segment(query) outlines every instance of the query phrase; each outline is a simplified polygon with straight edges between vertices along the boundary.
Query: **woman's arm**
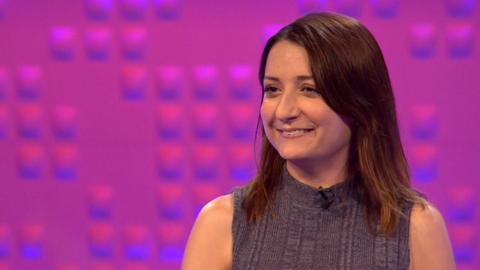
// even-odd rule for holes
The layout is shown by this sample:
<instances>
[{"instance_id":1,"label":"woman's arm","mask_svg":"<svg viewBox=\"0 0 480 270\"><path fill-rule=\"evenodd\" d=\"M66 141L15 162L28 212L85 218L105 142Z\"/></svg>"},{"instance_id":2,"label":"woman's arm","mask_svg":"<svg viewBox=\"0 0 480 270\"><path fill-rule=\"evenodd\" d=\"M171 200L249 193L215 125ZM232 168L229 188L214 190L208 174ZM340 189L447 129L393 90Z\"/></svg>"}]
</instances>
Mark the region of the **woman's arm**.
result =
<instances>
[{"instance_id":1,"label":"woman's arm","mask_svg":"<svg viewBox=\"0 0 480 270\"><path fill-rule=\"evenodd\" d=\"M185 250L182 265L182 270L203 270L207 269L214 270L225 270L231 268L232 254L232 232L231 232L233 212L233 196L231 194L221 196L211 201L204 206L200 212L193 226Z\"/></svg>"},{"instance_id":2,"label":"woman's arm","mask_svg":"<svg viewBox=\"0 0 480 270\"><path fill-rule=\"evenodd\" d=\"M415 205L412 210L410 224L410 270L424 270L428 269L443 270L455 270L455 264L451 246L444 220L441 214L436 208L429 204L424 208L418 205Z\"/></svg>"}]
</instances>

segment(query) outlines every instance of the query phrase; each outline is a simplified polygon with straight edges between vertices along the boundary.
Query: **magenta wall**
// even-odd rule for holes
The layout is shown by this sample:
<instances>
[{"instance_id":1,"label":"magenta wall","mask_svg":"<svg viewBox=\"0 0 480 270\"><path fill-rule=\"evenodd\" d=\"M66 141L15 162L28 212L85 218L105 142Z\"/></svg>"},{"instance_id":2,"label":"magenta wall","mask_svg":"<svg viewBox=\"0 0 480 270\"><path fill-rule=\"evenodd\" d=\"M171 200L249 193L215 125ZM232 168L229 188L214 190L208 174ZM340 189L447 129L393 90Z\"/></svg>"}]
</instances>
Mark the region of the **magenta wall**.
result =
<instances>
[{"instance_id":1,"label":"magenta wall","mask_svg":"<svg viewBox=\"0 0 480 270\"><path fill-rule=\"evenodd\" d=\"M55 269L179 269L186 237L197 212L204 203L246 181L255 174L253 139L261 93L256 78L257 66L265 37L303 13L314 10L331 10L356 16L371 29L383 49L393 83L403 139L412 171L415 186L426 194L443 213L448 225L459 269L479 269L478 171L480 146L479 109L479 43L480 11L475 0L403 0L206 1L146 0L0 0L0 270Z\"/></svg>"}]
</instances>

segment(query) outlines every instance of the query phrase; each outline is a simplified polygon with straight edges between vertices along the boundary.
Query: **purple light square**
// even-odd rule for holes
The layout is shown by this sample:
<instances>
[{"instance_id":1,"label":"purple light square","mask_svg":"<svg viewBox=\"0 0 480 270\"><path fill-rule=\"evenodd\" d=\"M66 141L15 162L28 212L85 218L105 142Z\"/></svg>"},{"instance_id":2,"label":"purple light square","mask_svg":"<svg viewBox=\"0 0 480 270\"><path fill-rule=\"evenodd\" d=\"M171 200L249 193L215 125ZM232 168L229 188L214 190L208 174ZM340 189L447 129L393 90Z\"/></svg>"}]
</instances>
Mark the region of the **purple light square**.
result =
<instances>
[{"instance_id":1,"label":"purple light square","mask_svg":"<svg viewBox=\"0 0 480 270\"><path fill-rule=\"evenodd\" d=\"M435 52L436 42L436 30L434 26L430 24L416 24L411 27L410 38L410 44L411 54L414 58L421 59L427 59L433 57Z\"/></svg>"},{"instance_id":2,"label":"purple light square","mask_svg":"<svg viewBox=\"0 0 480 270\"><path fill-rule=\"evenodd\" d=\"M144 98L147 86L148 78L146 68L142 66L127 66L122 70L121 79L123 93L123 97L127 100L138 100Z\"/></svg>"},{"instance_id":3,"label":"purple light square","mask_svg":"<svg viewBox=\"0 0 480 270\"><path fill-rule=\"evenodd\" d=\"M137 261L141 261L146 260L149 256L151 252L151 246L148 229L146 225L140 224L133 225L126 225L123 231L124 246L123 244L124 253L125 257L129 259Z\"/></svg>"},{"instance_id":4,"label":"purple light square","mask_svg":"<svg viewBox=\"0 0 480 270\"><path fill-rule=\"evenodd\" d=\"M72 27L64 26L58 26L53 28L52 29L50 35L50 45L52 53L53 58L60 60L70 60L74 58L75 35L75 31Z\"/></svg>"},{"instance_id":5,"label":"purple light square","mask_svg":"<svg viewBox=\"0 0 480 270\"><path fill-rule=\"evenodd\" d=\"M254 106L250 103L244 102L235 102L229 104L227 111L228 121L227 125L229 130L229 133L233 139L240 140L247 140L253 139L254 127L256 124L257 111L256 111Z\"/></svg>"},{"instance_id":6,"label":"purple light square","mask_svg":"<svg viewBox=\"0 0 480 270\"><path fill-rule=\"evenodd\" d=\"M77 132L78 118L78 112L76 108L71 106L65 105L58 105L53 109L52 114L52 123L53 133L57 139L64 140L70 140L76 137Z\"/></svg>"},{"instance_id":7,"label":"purple light square","mask_svg":"<svg viewBox=\"0 0 480 270\"><path fill-rule=\"evenodd\" d=\"M474 48L474 32L473 27L469 24L454 24L447 27L446 40L449 56L455 58L466 58L472 56Z\"/></svg>"},{"instance_id":8,"label":"purple light square","mask_svg":"<svg viewBox=\"0 0 480 270\"><path fill-rule=\"evenodd\" d=\"M87 199L89 212L90 217L94 219L108 219L112 216L113 194L113 190L111 186L107 185L93 185L88 188L88 195Z\"/></svg>"},{"instance_id":9,"label":"purple light square","mask_svg":"<svg viewBox=\"0 0 480 270\"><path fill-rule=\"evenodd\" d=\"M188 234L188 230L185 225L187 224L182 220L161 220L161 221L157 230L157 235L158 241L160 245L171 244L182 243L186 238Z\"/></svg>"},{"instance_id":10,"label":"purple light square","mask_svg":"<svg viewBox=\"0 0 480 270\"><path fill-rule=\"evenodd\" d=\"M200 139L213 139L217 137L218 130L220 118L218 108L218 103L212 103L198 103L193 105L192 113L191 117L192 121L192 127L195 138Z\"/></svg>"},{"instance_id":11,"label":"purple light square","mask_svg":"<svg viewBox=\"0 0 480 270\"><path fill-rule=\"evenodd\" d=\"M120 11L124 19L129 20L139 20L144 18L145 13L147 5L147 1L145 0L120 0L119 3L120 7Z\"/></svg>"},{"instance_id":12,"label":"purple light square","mask_svg":"<svg viewBox=\"0 0 480 270\"><path fill-rule=\"evenodd\" d=\"M215 181L219 173L219 168L218 164L221 162L220 157L220 151L217 145L213 144L204 144L200 145L196 145L193 150L192 157L192 163L195 179L202 181Z\"/></svg>"},{"instance_id":13,"label":"purple light square","mask_svg":"<svg viewBox=\"0 0 480 270\"><path fill-rule=\"evenodd\" d=\"M346 15L354 17L357 17L361 15L362 3L364 2L360 0L334 0L335 10L337 12Z\"/></svg>"},{"instance_id":14,"label":"purple light square","mask_svg":"<svg viewBox=\"0 0 480 270\"><path fill-rule=\"evenodd\" d=\"M412 177L413 180L419 182L430 182L436 180L438 173L438 159L437 150L434 144L425 143L413 146L411 150L412 155L411 159Z\"/></svg>"},{"instance_id":15,"label":"purple light square","mask_svg":"<svg viewBox=\"0 0 480 270\"><path fill-rule=\"evenodd\" d=\"M380 18L393 18L393 17L397 16L399 8L399 0L370 0L374 15Z\"/></svg>"},{"instance_id":16,"label":"purple light square","mask_svg":"<svg viewBox=\"0 0 480 270\"><path fill-rule=\"evenodd\" d=\"M448 11L451 16L459 17L463 17L471 15L473 13L475 6L475 0L446 0L446 4Z\"/></svg>"},{"instance_id":17,"label":"purple light square","mask_svg":"<svg viewBox=\"0 0 480 270\"><path fill-rule=\"evenodd\" d=\"M173 263L174 262L181 262L181 261L183 257L183 253L184 247L183 249L183 244L172 244L170 245L164 245L160 246L159 251L159 257L161 261ZM168 268L171 269L178 269L179 267L178 266L173 268Z\"/></svg>"},{"instance_id":18,"label":"purple light square","mask_svg":"<svg viewBox=\"0 0 480 270\"><path fill-rule=\"evenodd\" d=\"M19 69L17 74L18 92L19 97L25 100L34 100L39 98L41 89L42 72L39 66L35 65L24 65Z\"/></svg>"},{"instance_id":19,"label":"purple light square","mask_svg":"<svg viewBox=\"0 0 480 270\"><path fill-rule=\"evenodd\" d=\"M412 125L412 135L415 139L424 140L431 140L435 138L437 134L438 120L438 116L437 107L434 105L417 105L412 107L412 117L411 121Z\"/></svg>"},{"instance_id":20,"label":"purple light square","mask_svg":"<svg viewBox=\"0 0 480 270\"><path fill-rule=\"evenodd\" d=\"M6 0L0 0L0 20L2 20L4 18L5 14Z\"/></svg>"},{"instance_id":21,"label":"purple light square","mask_svg":"<svg viewBox=\"0 0 480 270\"><path fill-rule=\"evenodd\" d=\"M450 226L450 236L452 240L452 245L456 262L459 263L470 263L474 262L476 251L476 243L478 231L477 227L472 223L461 223L459 224L455 224Z\"/></svg>"},{"instance_id":22,"label":"purple light square","mask_svg":"<svg viewBox=\"0 0 480 270\"><path fill-rule=\"evenodd\" d=\"M253 95L253 68L249 65L235 65L229 68L229 81L230 97L235 100L248 100L252 99Z\"/></svg>"},{"instance_id":23,"label":"purple light square","mask_svg":"<svg viewBox=\"0 0 480 270\"><path fill-rule=\"evenodd\" d=\"M230 146L228 150L229 163L228 165L231 179L237 182L246 182L254 176L255 170L254 157L253 148L251 143L240 142L236 142Z\"/></svg>"},{"instance_id":24,"label":"purple light square","mask_svg":"<svg viewBox=\"0 0 480 270\"><path fill-rule=\"evenodd\" d=\"M71 144L60 144L55 146L53 160L54 172L57 179L62 180L72 180L76 178L77 172L77 167L76 163L78 154L76 146Z\"/></svg>"},{"instance_id":25,"label":"purple light square","mask_svg":"<svg viewBox=\"0 0 480 270\"><path fill-rule=\"evenodd\" d=\"M179 181L183 178L186 167L185 166L187 159L184 147L179 143L169 143L164 145L160 145L157 149L156 154L156 165L158 173L159 178L163 181Z\"/></svg>"},{"instance_id":26,"label":"purple light square","mask_svg":"<svg viewBox=\"0 0 480 270\"><path fill-rule=\"evenodd\" d=\"M113 4L113 0L85 0L85 6L87 17L94 20L104 20L106 19L110 16L112 9Z\"/></svg>"},{"instance_id":27,"label":"purple light square","mask_svg":"<svg viewBox=\"0 0 480 270\"><path fill-rule=\"evenodd\" d=\"M300 15L308 14L309 13L323 11L327 9L328 0L297 0L297 7Z\"/></svg>"},{"instance_id":28,"label":"purple light square","mask_svg":"<svg viewBox=\"0 0 480 270\"><path fill-rule=\"evenodd\" d=\"M88 239L89 251L91 256L96 258L105 259L111 258L113 255L113 228L111 223L95 223L90 226L88 233Z\"/></svg>"},{"instance_id":29,"label":"purple light square","mask_svg":"<svg viewBox=\"0 0 480 270\"><path fill-rule=\"evenodd\" d=\"M20 255L26 259L33 260L40 259L44 254L44 227L42 224L34 223L28 223L30 224L25 224L21 226L20 231Z\"/></svg>"},{"instance_id":30,"label":"purple light square","mask_svg":"<svg viewBox=\"0 0 480 270\"><path fill-rule=\"evenodd\" d=\"M186 215L185 210L183 206L185 205L186 195L184 185L181 183L174 183L162 182L157 189L157 204L159 216L162 220L167 220L172 221L185 219Z\"/></svg>"},{"instance_id":31,"label":"purple light square","mask_svg":"<svg viewBox=\"0 0 480 270\"><path fill-rule=\"evenodd\" d=\"M202 100L208 100L213 99L217 96L218 88L218 80L219 82L218 74L218 70L216 66L210 65L204 65L202 66L198 66L194 68L193 75L193 89L195 98Z\"/></svg>"},{"instance_id":32,"label":"purple light square","mask_svg":"<svg viewBox=\"0 0 480 270\"><path fill-rule=\"evenodd\" d=\"M184 115L184 107L181 103L166 102L157 105L156 109L155 120L157 128L157 133L160 138L166 140L178 140L182 138L185 118Z\"/></svg>"},{"instance_id":33,"label":"purple light square","mask_svg":"<svg viewBox=\"0 0 480 270\"><path fill-rule=\"evenodd\" d=\"M177 100L183 98L182 87L184 78L183 69L177 66L164 66L162 67L158 67L156 73L156 83L157 95L160 99L167 100Z\"/></svg>"},{"instance_id":34,"label":"purple light square","mask_svg":"<svg viewBox=\"0 0 480 270\"><path fill-rule=\"evenodd\" d=\"M122 34L121 41L122 51L124 58L129 59L139 59L144 57L146 48L146 41L147 33L145 28L141 27L127 27L123 29Z\"/></svg>"},{"instance_id":35,"label":"purple light square","mask_svg":"<svg viewBox=\"0 0 480 270\"><path fill-rule=\"evenodd\" d=\"M41 176L44 163L44 150L39 144L33 143L29 143L20 146L18 153L18 168L20 177L28 180L31 179L37 179Z\"/></svg>"},{"instance_id":36,"label":"purple light square","mask_svg":"<svg viewBox=\"0 0 480 270\"><path fill-rule=\"evenodd\" d=\"M110 29L103 27L94 27L87 30L85 37L85 42L86 52L88 57L93 60L104 60L108 58L111 53L111 33Z\"/></svg>"},{"instance_id":37,"label":"purple light square","mask_svg":"<svg viewBox=\"0 0 480 270\"><path fill-rule=\"evenodd\" d=\"M40 138L43 134L44 118L42 109L39 104L33 103L29 104L21 104L18 111L18 126L17 124L19 136L23 138L30 139L36 139Z\"/></svg>"},{"instance_id":38,"label":"purple light square","mask_svg":"<svg viewBox=\"0 0 480 270\"><path fill-rule=\"evenodd\" d=\"M154 0L154 2L156 13L158 17L159 18L163 20L174 20L179 18L180 14L180 9L181 9L179 0Z\"/></svg>"},{"instance_id":39,"label":"purple light square","mask_svg":"<svg viewBox=\"0 0 480 270\"><path fill-rule=\"evenodd\" d=\"M448 200L448 214L449 220L456 222L460 222L473 223L475 219L475 214L477 207L477 192L473 186L468 186L456 185L447 190Z\"/></svg>"},{"instance_id":40,"label":"purple light square","mask_svg":"<svg viewBox=\"0 0 480 270\"><path fill-rule=\"evenodd\" d=\"M4 223L0 223L0 260L4 260L6 259L10 256L11 252L11 245L12 241L11 230L9 225Z\"/></svg>"}]
</instances>

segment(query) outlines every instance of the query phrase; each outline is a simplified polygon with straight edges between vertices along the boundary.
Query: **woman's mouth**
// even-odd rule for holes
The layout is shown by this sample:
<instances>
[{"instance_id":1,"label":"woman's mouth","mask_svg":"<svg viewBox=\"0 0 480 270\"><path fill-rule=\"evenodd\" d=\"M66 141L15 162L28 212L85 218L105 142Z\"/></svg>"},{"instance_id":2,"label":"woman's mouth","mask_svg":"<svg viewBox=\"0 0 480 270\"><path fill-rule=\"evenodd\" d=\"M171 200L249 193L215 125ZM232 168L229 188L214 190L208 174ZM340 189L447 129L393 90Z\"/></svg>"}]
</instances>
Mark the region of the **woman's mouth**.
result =
<instances>
[{"instance_id":1,"label":"woman's mouth","mask_svg":"<svg viewBox=\"0 0 480 270\"><path fill-rule=\"evenodd\" d=\"M296 138L301 137L308 133L312 132L315 129L295 129L293 130L278 130L282 136L282 137L290 139L292 138Z\"/></svg>"}]
</instances>

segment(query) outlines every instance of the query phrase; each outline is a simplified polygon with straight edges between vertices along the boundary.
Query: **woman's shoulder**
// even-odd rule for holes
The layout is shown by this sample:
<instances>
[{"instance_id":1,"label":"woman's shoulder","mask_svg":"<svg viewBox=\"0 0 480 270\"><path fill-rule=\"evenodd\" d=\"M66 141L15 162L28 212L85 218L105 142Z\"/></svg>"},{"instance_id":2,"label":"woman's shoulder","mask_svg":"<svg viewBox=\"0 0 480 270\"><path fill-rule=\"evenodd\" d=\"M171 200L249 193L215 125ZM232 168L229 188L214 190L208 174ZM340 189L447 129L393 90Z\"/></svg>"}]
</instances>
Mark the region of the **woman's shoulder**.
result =
<instances>
[{"instance_id":1,"label":"woman's shoulder","mask_svg":"<svg viewBox=\"0 0 480 270\"><path fill-rule=\"evenodd\" d=\"M233 212L234 204L234 194L232 193L219 196L213 199L203 206L199 214L200 215L204 217L206 216L212 218L223 218L230 217Z\"/></svg>"},{"instance_id":2,"label":"woman's shoulder","mask_svg":"<svg viewBox=\"0 0 480 270\"><path fill-rule=\"evenodd\" d=\"M422 223L432 223L432 222L436 224L443 222L443 217L441 213L433 203L429 201L426 200L422 202L413 203L412 205L411 216L411 221L414 225L418 225Z\"/></svg>"},{"instance_id":3,"label":"woman's shoulder","mask_svg":"<svg viewBox=\"0 0 480 270\"><path fill-rule=\"evenodd\" d=\"M196 223L200 226L207 226L211 228L215 231L222 229L219 231L226 231L231 225L234 207L233 197L233 193L230 193L216 197L204 205L198 214Z\"/></svg>"},{"instance_id":4,"label":"woman's shoulder","mask_svg":"<svg viewBox=\"0 0 480 270\"><path fill-rule=\"evenodd\" d=\"M210 201L204 205L199 213L197 218L197 222L206 226L213 227L214 230L219 229L223 229L228 228L228 233L232 233L231 232L232 223L234 218L234 213L240 205L250 185L246 184L244 185L236 186L232 188L231 193L222 195L215 198Z\"/></svg>"},{"instance_id":5,"label":"woman's shoulder","mask_svg":"<svg viewBox=\"0 0 480 270\"><path fill-rule=\"evenodd\" d=\"M416 233L421 237L427 233L435 233L430 229L434 229L441 230L447 227L445 225L444 219L441 213L433 203L429 201L425 200L424 201L413 203L411 203L410 220L410 229L413 234L414 238Z\"/></svg>"},{"instance_id":6,"label":"woman's shoulder","mask_svg":"<svg viewBox=\"0 0 480 270\"><path fill-rule=\"evenodd\" d=\"M217 197L205 204L200 211L192 228L186 247L182 265L182 269L228 269L231 261L231 256L232 236L231 229L233 213L233 194L225 194Z\"/></svg>"},{"instance_id":7,"label":"woman's shoulder","mask_svg":"<svg viewBox=\"0 0 480 270\"><path fill-rule=\"evenodd\" d=\"M413 233L413 236L423 237L428 235L433 236L433 234L440 234L446 233L446 227L444 219L442 214L432 202L426 200L419 203L412 204L410 218L410 223L411 233Z\"/></svg>"},{"instance_id":8,"label":"woman's shoulder","mask_svg":"<svg viewBox=\"0 0 480 270\"><path fill-rule=\"evenodd\" d=\"M426 202L413 204L411 212L410 223L410 244L411 262L410 269L455 269L453 255L445 223L441 213L431 202L425 201Z\"/></svg>"},{"instance_id":9,"label":"woman's shoulder","mask_svg":"<svg viewBox=\"0 0 480 270\"><path fill-rule=\"evenodd\" d=\"M231 189L231 193L225 194L217 197L213 199L204 205L200 211L197 219L206 219L210 220L213 219L215 220L220 218L227 220L231 223L235 209L237 208L250 188L250 182L247 182L246 184L235 186Z\"/></svg>"}]
</instances>

